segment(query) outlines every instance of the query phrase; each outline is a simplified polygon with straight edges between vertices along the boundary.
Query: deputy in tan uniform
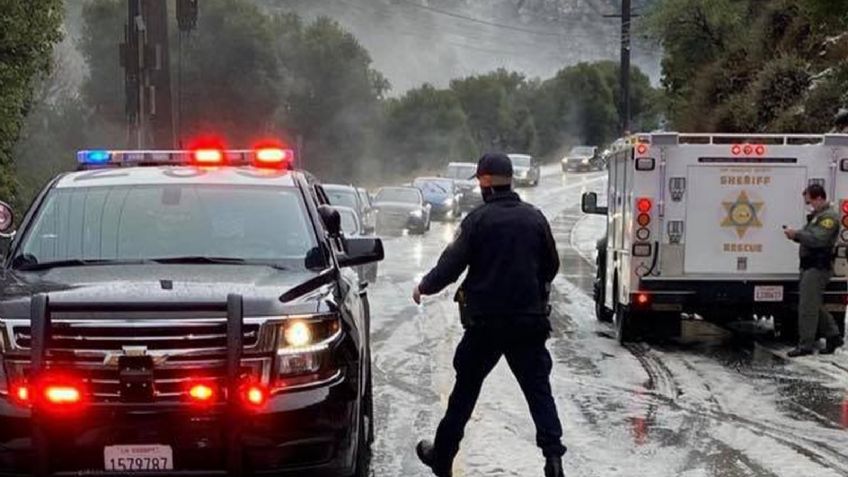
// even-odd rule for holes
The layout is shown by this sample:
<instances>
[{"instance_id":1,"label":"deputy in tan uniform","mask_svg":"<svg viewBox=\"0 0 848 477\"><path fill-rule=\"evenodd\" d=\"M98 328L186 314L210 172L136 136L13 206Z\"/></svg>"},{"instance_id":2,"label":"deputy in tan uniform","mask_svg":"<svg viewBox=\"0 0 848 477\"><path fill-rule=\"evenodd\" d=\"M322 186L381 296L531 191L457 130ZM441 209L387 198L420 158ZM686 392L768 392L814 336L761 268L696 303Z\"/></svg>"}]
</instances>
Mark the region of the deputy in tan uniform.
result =
<instances>
[{"instance_id":1,"label":"deputy in tan uniform","mask_svg":"<svg viewBox=\"0 0 848 477\"><path fill-rule=\"evenodd\" d=\"M813 184L806 188L803 195L806 204L812 208L806 226L801 230L786 228L784 232L787 238L800 244L799 253L801 270L799 288L799 319L798 323L799 345L788 353L789 358L808 355L814 353L817 336L826 337L826 345L820 354L831 354L845 343L833 316L823 307L823 295L833 273L833 251L839 231L839 215L827 200L826 192L820 184Z\"/></svg>"}]
</instances>

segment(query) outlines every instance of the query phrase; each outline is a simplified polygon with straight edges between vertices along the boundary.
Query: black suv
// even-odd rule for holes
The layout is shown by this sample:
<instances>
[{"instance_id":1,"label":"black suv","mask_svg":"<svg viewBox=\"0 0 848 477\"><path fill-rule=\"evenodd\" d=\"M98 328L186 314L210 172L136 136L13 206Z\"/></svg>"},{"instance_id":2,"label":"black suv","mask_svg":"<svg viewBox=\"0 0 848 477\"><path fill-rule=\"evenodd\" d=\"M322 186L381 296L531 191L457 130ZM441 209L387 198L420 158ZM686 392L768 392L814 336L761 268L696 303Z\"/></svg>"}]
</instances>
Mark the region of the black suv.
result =
<instances>
[{"instance_id":1,"label":"black suv","mask_svg":"<svg viewBox=\"0 0 848 477\"><path fill-rule=\"evenodd\" d=\"M307 173L288 170L291 152L279 150L239 151L202 150L198 151L87 151L79 154L83 170L61 175L48 184L21 222L18 233L11 233L11 210L0 206L0 229L10 240L0 280L0 343L2 355L0 386L0 475L302 475L367 476L373 432L368 300L365 287L350 268L383 259L382 243L376 238L345 239L340 232L338 212L330 207L320 184Z\"/></svg>"}]
</instances>

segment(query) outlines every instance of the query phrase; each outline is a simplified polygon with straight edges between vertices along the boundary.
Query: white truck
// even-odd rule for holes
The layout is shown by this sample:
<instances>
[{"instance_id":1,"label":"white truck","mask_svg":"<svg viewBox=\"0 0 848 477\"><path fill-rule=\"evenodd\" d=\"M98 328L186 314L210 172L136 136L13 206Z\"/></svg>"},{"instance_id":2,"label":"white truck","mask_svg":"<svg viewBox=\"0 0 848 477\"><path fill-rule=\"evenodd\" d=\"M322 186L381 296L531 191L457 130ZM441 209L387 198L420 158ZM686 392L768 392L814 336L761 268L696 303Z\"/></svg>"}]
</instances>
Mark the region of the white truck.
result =
<instances>
[{"instance_id":1,"label":"white truck","mask_svg":"<svg viewBox=\"0 0 848 477\"><path fill-rule=\"evenodd\" d=\"M607 206L599 207L597 193L583 194L582 211L607 216L607 235L598 242L595 288L596 315L601 321L614 321L619 341L625 342L653 336L679 333L683 314L721 323L772 315L777 334L791 341L797 334L797 316L799 263L797 245L784 237L782 226L801 228L806 222L802 191L808 184L821 183L841 215L840 234L834 254L834 276L825 294L825 303L844 331L845 311L848 298L846 250L848 246L848 135L753 135L654 133L641 135L610 156Z\"/></svg>"}]
</instances>

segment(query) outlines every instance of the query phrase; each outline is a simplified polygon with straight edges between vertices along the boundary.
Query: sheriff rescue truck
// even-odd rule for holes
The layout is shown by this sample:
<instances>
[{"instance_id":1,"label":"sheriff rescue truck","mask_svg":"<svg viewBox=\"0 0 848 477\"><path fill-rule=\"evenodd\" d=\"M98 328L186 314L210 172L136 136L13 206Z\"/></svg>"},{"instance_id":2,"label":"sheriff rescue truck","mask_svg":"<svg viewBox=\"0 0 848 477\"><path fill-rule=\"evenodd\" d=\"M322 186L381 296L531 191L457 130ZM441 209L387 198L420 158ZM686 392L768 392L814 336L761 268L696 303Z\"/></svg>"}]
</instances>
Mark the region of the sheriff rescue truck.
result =
<instances>
[{"instance_id":1,"label":"sheriff rescue truck","mask_svg":"<svg viewBox=\"0 0 848 477\"><path fill-rule=\"evenodd\" d=\"M615 322L618 338L622 343L650 336L679 334L682 316L696 316L719 323L773 316L777 335L790 340L797 336L798 280L799 276L798 245L785 237L783 227L802 228L807 214L801 192L810 184L820 183L842 216L838 243L834 251L834 276L825 294L825 305L834 315L843 331L846 302L846 246L848 242L848 135L756 135L655 133L640 135L610 156L606 206L598 206L597 193L585 193L581 205L584 212L607 216L606 236L598 242L597 269L594 292L598 320Z\"/></svg>"}]
</instances>

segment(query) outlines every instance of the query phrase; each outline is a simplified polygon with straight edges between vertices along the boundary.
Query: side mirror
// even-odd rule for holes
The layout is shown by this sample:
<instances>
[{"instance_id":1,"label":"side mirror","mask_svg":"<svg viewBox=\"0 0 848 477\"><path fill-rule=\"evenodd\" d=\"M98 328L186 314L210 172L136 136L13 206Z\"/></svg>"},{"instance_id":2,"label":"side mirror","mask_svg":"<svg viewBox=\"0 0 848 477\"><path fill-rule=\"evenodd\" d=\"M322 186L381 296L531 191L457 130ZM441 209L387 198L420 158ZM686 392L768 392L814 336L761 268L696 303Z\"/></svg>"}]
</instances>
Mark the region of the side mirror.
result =
<instances>
[{"instance_id":1,"label":"side mirror","mask_svg":"<svg viewBox=\"0 0 848 477\"><path fill-rule=\"evenodd\" d=\"M587 192L582 195L581 206L582 212L587 214L606 215L608 211L608 207L599 207L597 204L597 194L593 192Z\"/></svg>"},{"instance_id":2,"label":"side mirror","mask_svg":"<svg viewBox=\"0 0 848 477\"><path fill-rule=\"evenodd\" d=\"M364 238L354 238L345 240L345 246L346 252L338 257L340 266L345 267L351 267L363 265L381 261L385 258L382 240L378 238L366 237Z\"/></svg>"},{"instance_id":3,"label":"side mirror","mask_svg":"<svg viewBox=\"0 0 848 477\"><path fill-rule=\"evenodd\" d=\"M13 228L14 224L14 214L12 208L4 202L0 201L0 237L9 238L14 236L14 232Z\"/></svg>"},{"instance_id":4,"label":"side mirror","mask_svg":"<svg viewBox=\"0 0 848 477\"><path fill-rule=\"evenodd\" d=\"M331 238L339 238L341 235L341 218L339 212L331 206L327 205L321 205L318 209L319 214L328 233Z\"/></svg>"}]
</instances>

